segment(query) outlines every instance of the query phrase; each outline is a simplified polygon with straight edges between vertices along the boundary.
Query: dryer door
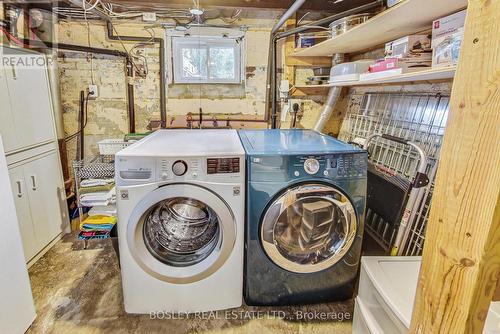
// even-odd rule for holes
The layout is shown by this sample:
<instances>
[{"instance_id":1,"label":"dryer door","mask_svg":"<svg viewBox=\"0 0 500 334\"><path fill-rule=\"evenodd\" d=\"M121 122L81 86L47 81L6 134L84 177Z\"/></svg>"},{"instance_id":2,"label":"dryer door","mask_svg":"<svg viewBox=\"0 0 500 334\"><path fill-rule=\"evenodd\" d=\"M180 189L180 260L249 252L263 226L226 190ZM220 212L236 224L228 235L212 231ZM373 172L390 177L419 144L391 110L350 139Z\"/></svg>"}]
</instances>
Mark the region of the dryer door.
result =
<instances>
[{"instance_id":1,"label":"dryer door","mask_svg":"<svg viewBox=\"0 0 500 334\"><path fill-rule=\"evenodd\" d=\"M271 203L264 215L261 226L260 235L264 250L273 262L282 268L297 273L313 273L330 267L342 259L351 246L356 236L358 225L357 217L352 203L343 193L333 187L322 184L303 184L289 189Z\"/></svg>"},{"instance_id":2,"label":"dryer door","mask_svg":"<svg viewBox=\"0 0 500 334\"><path fill-rule=\"evenodd\" d=\"M173 283L189 283L198 281L210 275L223 265L231 253L234 246L236 235L235 219L230 209L220 197L206 188L190 184L172 184L154 190L137 205L130 218L127 228L127 241L133 257L142 268L151 275L159 279Z\"/></svg>"}]
</instances>

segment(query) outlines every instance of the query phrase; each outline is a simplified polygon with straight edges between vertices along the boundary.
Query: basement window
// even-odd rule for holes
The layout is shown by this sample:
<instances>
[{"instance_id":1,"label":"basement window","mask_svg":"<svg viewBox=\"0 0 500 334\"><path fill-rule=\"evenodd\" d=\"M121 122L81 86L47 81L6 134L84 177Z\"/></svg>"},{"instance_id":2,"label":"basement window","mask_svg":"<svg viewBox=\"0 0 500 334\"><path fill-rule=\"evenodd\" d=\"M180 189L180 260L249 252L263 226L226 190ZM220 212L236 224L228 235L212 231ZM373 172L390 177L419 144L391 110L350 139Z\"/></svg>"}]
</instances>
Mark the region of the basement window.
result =
<instances>
[{"instance_id":1,"label":"basement window","mask_svg":"<svg viewBox=\"0 0 500 334\"><path fill-rule=\"evenodd\" d=\"M181 83L195 84L204 83L214 83L237 84L241 83L242 61L241 40L236 38L222 37L204 37L198 36L194 37L188 36L186 37L172 37L172 50L174 83Z\"/></svg>"}]
</instances>

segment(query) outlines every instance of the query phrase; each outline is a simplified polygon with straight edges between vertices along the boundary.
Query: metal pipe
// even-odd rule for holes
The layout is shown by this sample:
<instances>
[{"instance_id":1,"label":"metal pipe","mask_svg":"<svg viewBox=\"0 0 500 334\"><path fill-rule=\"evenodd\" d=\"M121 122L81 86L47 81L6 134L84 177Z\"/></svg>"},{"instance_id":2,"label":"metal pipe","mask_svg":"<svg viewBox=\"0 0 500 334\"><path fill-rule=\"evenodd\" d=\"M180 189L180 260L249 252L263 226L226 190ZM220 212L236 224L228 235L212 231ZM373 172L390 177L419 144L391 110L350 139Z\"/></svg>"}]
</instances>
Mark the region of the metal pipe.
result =
<instances>
[{"instance_id":1,"label":"metal pipe","mask_svg":"<svg viewBox=\"0 0 500 334\"><path fill-rule=\"evenodd\" d=\"M160 79L160 117L161 119L160 128L166 128L167 117L166 106L166 99L165 95L166 89L166 79L165 56L165 43L163 38L154 38L131 36L113 35L113 26L109 17L98 9L94 8L91 12L97 15L106 22L107 38L111 40L118 41L150 42L159 43ZM129 132L134 133L135 131L135 114L134 105L131 106L133 107L129 109ZM128 74L128 87L127 89L129 101L133 99L133 68ZM79 7L83 6L82 0L67 0L72 4Z\"/></svg>"},{"instance_id":2,"label":"metal pipe","mask_svg":"<svg viewBox=\"0 0 500 334\"><path fill-rule=\"evenodd\" d=\"M79 112L78 116L79 130L77 146L77 160L79 161L83 160L84 156L84 133L85 111L85 105L86 101L85 97L85 93L82 89L82 91L80 91L79 102Z\"/></svg>"},{"instance_id":3,"label":"metal pipe","mask_svg":"<svg viewBox=\"0 0 500 334\"><path fill-rule=\"evenodd\" d=\"M161 121L160 128L166 128L167 119L166 104L165 91L166 93L166 79L165 52L166 54L165 46L165 42L163 38L155 38L131 36L115 35L113 33L113 26L110 20L106 19L107 39L118 41L148 42L153 42L159 44L159 51L160 73L160 115ZM133 70L130 76L133 77ZM133 86L133 82L128 84ZM135 131L135 123L134 125L134 133Z\"/></svg>"},{"instance_id":4,"label":"metal pipe","mask_svg":"<svg viewBox=\"0 0 500 334\"><path fill-rule=\"evenodd\" d=\"M368 11L383 6L384 0L376 0L376 1L351 9L345 11L340 13L329 16L307 24L284 32L278 33L275 35L280 39L286 37L309 30L315 28L312 26L322 26L330 23L338 19L348 16L357 14Z\"/></svg>"},{"instance_id":5,"label":"metal pipe","mask_svg":"<svg viewBox=\"0 0 500 334\"><path fill-rule=\"evenodd\" d=\"M272 35L276 33L276 32L286 21L287 20L304 4L306 0L296 0L291 6L283 15L279 20L274 26L271 31Z\"/></svg>"},{"instance_id":6,"label":"metal pipe","mask_svg":"<svg viewBox=\"0 0 500 334\"><path fill-rule=\"evenodd\" d=\"M134 93L134 86L132 81L134 72L133 65L131 58L127 55L126 61L127 61L126 68L127 66L127 98L129 109L128 107L129 129L129 133L135 133L135 109L134 100L135 102Z\"/></svg>"},{"instance_id":7,"label":"metal pipe","mask_svg":"<svg viewBox=\"0 0 500 334\"><path fill-rule=\"evenodd\" d=\"M270 41L269 48L267 73L266 86L266 92L265 113L264 118L269 122L269 105L271 101L271 110L275 110L275 94L276 96L275 87L276 87L275 82L276 53L276 41L274 37L276 32L302 5L306 0L296 0L292 5L283 15L279 20L273 27L271 31ZM274 128L276 127L276 115L273 113L271 121L271 127Z\"/></svg>"},{"instance_id":8,"label":"metal pipe","mask_svg":"<svg viewBox=\"0 0 500 334\"><path fill-rule=\"evenodd\" d=\"M276 120L277 118L276 111L276 45L277 41L292 35L315 28L312 26L321 26L346 16L357 14L363 12L379 7L383 5L383 0L377 0L375 1L343 12L313 22L309 24L292 29L291 30L271 35L270 48L270 54L268 62L268 72L266 86L266 92L265 115L269 120L269 105L271 105L271 127L276 126Z\"/></svg>"},{"instance_id":9,"label":"metal pipe","mask_svg":"<svg viewBox=\"0 0 500 334\"><path fill-rule=\"evenodd\" d=\"M272 41L272 45L271 49L272 53L271 68L270 67L271 79L271 87L270 91L271 101L271 128L274 129L277 127L277 123L276 102L276 91L277 83L276 85L277 65L276 66L277 58L277 51L276 53L277 46L277 42L273 37Z\"/></svg>"},{"instance_id":10,"label":"metal pipe","mask_svg":"<svg viewBox=\"0 0 500 334\"><path fill-rule=\"evenodd\" d=\"M35 48L48 48L65 50L78 52L93 53L113 56L120 57L124 57L126 62L127 76L130 79L133 75L133 63L128 53L116 50L99 48L77 45L62 43L54 43L47 41L42 41L23 39L23 43L28 46ZM129 132L135 132L135 121L134 98L134 85L127 79L127 105L129 121Z\"/></svg>"}]
</instances>

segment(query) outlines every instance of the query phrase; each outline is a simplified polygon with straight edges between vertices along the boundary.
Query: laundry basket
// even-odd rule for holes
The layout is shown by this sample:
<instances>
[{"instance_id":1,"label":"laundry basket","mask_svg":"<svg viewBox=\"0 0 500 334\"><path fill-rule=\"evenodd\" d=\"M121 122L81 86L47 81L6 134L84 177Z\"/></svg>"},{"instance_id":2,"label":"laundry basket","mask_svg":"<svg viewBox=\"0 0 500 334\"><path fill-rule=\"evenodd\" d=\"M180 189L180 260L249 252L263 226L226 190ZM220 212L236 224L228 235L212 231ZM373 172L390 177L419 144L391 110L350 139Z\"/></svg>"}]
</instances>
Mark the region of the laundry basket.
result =
<instances>
[{"instance_id":1,"label":"laundry basket","mask_svg":"<svg viewBox=\"0 0 500 334\"><path fill-rule=\"evenodd\" d=\"M127 142L121 139L105 139L98 142L98 146L100 155L114 155L114 154L132 144L134 142Z\"/></svg>"}]
</instances>

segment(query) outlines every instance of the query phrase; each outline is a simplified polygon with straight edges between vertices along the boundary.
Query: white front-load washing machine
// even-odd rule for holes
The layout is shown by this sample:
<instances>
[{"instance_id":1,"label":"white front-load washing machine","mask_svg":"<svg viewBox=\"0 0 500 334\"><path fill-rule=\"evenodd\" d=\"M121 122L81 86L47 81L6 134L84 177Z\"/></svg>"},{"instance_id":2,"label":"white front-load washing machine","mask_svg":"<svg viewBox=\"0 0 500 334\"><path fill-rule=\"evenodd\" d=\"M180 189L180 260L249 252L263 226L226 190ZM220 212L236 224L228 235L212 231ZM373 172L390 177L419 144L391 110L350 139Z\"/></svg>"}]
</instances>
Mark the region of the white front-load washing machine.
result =
<instances>
[{"instance_id":1,"label":"white front-load washing machine","mask_svg":"<svg viewBox=\"0 0 500 334\"><path fill-rule=\"evenodd\" d=\"M244 226L245 163L244 150L235 130L160 130L115 154L118 221L118 235L125 311L129 313L172 312L202 312L238 307L242 303Z\"/></svg>"}]
</instances>

